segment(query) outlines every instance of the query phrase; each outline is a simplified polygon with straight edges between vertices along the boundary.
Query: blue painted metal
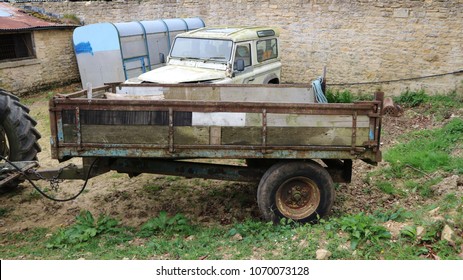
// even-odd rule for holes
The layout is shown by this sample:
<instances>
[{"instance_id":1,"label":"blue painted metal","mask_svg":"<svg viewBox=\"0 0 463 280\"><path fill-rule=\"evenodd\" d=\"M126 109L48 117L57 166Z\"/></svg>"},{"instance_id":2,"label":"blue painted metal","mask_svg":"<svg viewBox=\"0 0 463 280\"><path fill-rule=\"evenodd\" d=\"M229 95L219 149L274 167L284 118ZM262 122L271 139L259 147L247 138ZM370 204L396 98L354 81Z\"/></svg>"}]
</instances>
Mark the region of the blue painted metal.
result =
<instances>
[{"instance_id":1,"label":"blue painted metal","mask_svg":"<svg viewBox=\"0 0 463 280\"><path fill-rule=\"evenodd\" d=\"M76 55L78 55L82 53L91 53L89 54L93 55L93 50L91 45L90 42L81 42L74 46L74 47Z\"/></svg>"},{"instance_id":2,"label":"blue painted metal","mask_svg":"<svg viewBox=\"0 0 463 280\"><path fill-rule=\"evenodd\" d=\"M56 144L59 144L59 142L64 142L64 138L63 125L62 118L58 117L57 120L57 124L56 122L57 128L57 133L58 143Z\"/></svg>"},{"instance_id":3,"label":"blue painted metal","mask_svg":"<svg viewBox=\"0 0 463 280\"><path fill-rule=\"evenodd\" d=\"M317 147L313 147L313 150L306 150L311 147L300 147L301 149L294 147L290 150L277 150L267 147L266 152L263 153L261 147L249 146L248 149L240 149L232 147L228 149L194 149L188 148L180 149L177 145L174 153L169 152L169 147L135 147L127 145L118 145L114 144L108 145L98 144L102 147L90 147L87 145L81 150L76 147L61 147L59 150L59 158L72 157L110 157L163 158L179 159L184 158L226 158L230 159L243 158L280 159L347 159L364 158L375 159L375 153L369 149L352 156L350 147L344 147L343 150L331 150L323 151L317 150Z\"/></svg>"},{"instance_id":4,"label":"blue painted metal","mask_svg":"<svg viewBox=\"0 0 463 280\"><path fill-rule=\"evenodd\" d=\"M192 30L204 27L206 26L204 21L200 18L184 18L183 20L185 21L187 25L189 30Z\"/></svg>"},{"instance_id":5,"label":"blue painted metal","mask_svg":"<svg viewBox=\"0 0 463 280\"><path fill-rule=\"evenodd\" d=\"M140 21L117 23L100 23L87 25L76 28L73 35L74 48L81 76L82 86L85 87L88 81L94 86L101 86L105 83L114 82L121 82L132 77L137 71L130 73L128 67L124 63L124 59L130 58L123 54L124 43L121 39L132 36L140 36L140 39L144 44L146 51L143 55L146 55L145 68L143 71L151 70L151 58L159 57L159 50L154 48L150 49L147 37L153 34L161 34L167 38L167 51L162 51L166 57L171 46L171 42L174 38L173 33L186 31L196 29L205 26L201 18L188 18L186 19L171 19L147 21Z\"/></svg>"}]
</instances>

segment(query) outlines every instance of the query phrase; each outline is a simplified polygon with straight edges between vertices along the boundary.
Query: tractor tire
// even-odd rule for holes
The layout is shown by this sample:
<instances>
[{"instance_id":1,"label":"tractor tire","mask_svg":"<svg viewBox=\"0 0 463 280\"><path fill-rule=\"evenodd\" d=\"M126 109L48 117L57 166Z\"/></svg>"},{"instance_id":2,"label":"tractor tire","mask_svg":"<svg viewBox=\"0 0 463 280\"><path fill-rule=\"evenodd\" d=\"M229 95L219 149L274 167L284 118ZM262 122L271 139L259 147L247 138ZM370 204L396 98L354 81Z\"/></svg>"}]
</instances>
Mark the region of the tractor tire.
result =
<instances>
[{"instance_id":1,"label":"tractor tire","mask_svg":"<svg viewBox=\"0 0 463 280\"><path fill-rule=\"evenodd\" d=\"M29 109L25 106L19 103L19 98L1 89L0 90L0 155L11 161L26 161L37 160L37 153L41 151L41 149L37 141L42 137L35 127L37 123L29 114ZM17 185L22 182L19 180L15 180L4 185L9 188L18 186Z\"/></svg>"}]
</instances>

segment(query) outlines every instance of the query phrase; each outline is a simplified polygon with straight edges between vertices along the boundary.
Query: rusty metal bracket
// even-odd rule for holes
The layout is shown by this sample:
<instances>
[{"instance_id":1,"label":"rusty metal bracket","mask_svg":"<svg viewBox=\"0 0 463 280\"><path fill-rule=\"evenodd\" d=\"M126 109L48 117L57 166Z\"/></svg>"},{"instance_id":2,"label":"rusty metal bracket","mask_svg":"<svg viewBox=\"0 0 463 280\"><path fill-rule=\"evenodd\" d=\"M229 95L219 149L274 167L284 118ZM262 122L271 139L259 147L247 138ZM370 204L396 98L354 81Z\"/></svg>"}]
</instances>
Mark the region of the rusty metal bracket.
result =
<instances>
[{"instance_id":1,"label":"rusty metal bracket","mask_svg":"<svg viewBox=\"0 0 463 280\"><path fill-rule=\"evenodd\" d=\"M264 109L262 111L262 153L266 154L267 138L267 111L268 110Z\"/></svg>"},{"instance_id":2,"label":"rusty metal bracket","mask_svg":"<svg viewBox=\"0 0 463 280\"><path fill-rule=\"evenodd\" d=\"M356 145L357 127L357 113L358 112L354 111L352 117L352 137L351 150L351 154L355 154L356 152Z\"/></svg>"},{"instance_id":3,"label":"rusty metal bracket","mask_svg":"<svg viewBox=\"0 0 463 280\"><path fill-rule=\"evenodd\" d=\"M77 140L76 139L77 145L79 150L82 150L82 139L81 130L80 113L80 109L81 108L77 107L75 109L75 121Z\"/></svg>"},{"instance_id":4,"label":"rusty metal bracket","mask_svg":"<svg viewBox=\"0 0 463 280\"><path fill-rule=\"evenodd\" d=\"M169 137L169 151L170 153L174 153L174 122L173 111L172 107L169 107L169 131L168 129Z\"/></svg>"},{"instance_id":5,"label":"rusty metal bracket","mask_svg":"<svg viewBox=\"0 0 463 280\"><path fill-rule=\"evenodd\" d=\"M21 171L20 173L14 166L8 163L6 163L0 164L0 175L4 175L7 176L3 178L0 182L0 186L2 186L7 183L21 176L21 172L25 172L26 171L32 168L39 166L38 162L34 161L22 161L18 162L12 162L14 165L18 167Z\"/></svg>"}]
</instances>

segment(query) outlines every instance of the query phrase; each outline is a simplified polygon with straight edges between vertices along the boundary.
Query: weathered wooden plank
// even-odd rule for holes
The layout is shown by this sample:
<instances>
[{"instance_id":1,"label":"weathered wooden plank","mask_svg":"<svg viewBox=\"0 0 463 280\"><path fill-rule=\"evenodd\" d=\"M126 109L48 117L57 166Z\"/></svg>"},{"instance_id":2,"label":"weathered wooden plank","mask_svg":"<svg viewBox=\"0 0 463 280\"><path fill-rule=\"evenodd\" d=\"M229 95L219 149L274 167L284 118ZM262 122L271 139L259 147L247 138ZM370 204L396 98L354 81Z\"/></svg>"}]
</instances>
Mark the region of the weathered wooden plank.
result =
<instances>
[{"instance_id":1,"label":"weathered wooden plank","mask_svg":"<svg viewBox=\"0 0 463 280\"><path fill-rule=\"evenodd\" d=\"M211 126L210 129L210 142L208 142L212 145L220 145L221 143L222 134L221 133L221 127L217 126Z\"/></svg>"},{"instance_id":2,"label":"weathered wooden plank","mask_svg":"<svg viewBox=\"0 0 463 280\"><path fill-rule=\"evenodd\" d=\"M220 89L213 87L197 87L199 88L191 87L171 87L169 88L164 88L164 98L168 100L180 100L203 101L220 101L220 95L219 93Z\"/></svg>"},{"instance_id":3,"label":"weathered wooden plank","mask_svg":"<svg viewBox=\"0 0 463 280\"><path fill-rule=\"evenodd\" d=\"M352 128L310 127L305 128L299 127L268 127L267 142L268 146L275 145L315 145L328 146L333 145L346 146L350 146L352 142ZM364 142L369 140L369 128L358 128L357 131L356 142L356 146L361 146Z\"/></svg>"},{"instance_id":4,"label":"weathered wooden plank","mask_svg":"<svg viewBox=\"0 0 463 280\"><path fill-rule=\"evenodd\" d=\"M284 88L284 89L277 87L274 88L270 87L261 88L255 87L245 87L241 88L231 87L225 87L221 88L220 95L220 101L245 102L263 102L286 103L315 103L313 92L311 88L304 88L300 87L294 88Z\"/></svg>"},{"instance_id":5,"label":"weathered wooden plank","mask_svg":"<svg viewBox=\"0 0 463 280\"><path fill-rule=\"evenodd\" d=\"M352 115L313 115L291 114L276 114L268 113L267 116L267 125L270 127L325 127L352 127ZM370 125L369 116L357 116L357 127L369 127ZM252 123L246 124L249 125L253 125Z\"/></svg>"},{"instance_id":6,"label":"weathered wooden plank","mask_svg":"<svg viewBox=\"0 0 463 280\"><path fill-rule=\"evenodd\" d=\"M146 96L146 99L154 98L160 100L179 100L202 101L220 101L243 102L262 102L285 103L315 103L313 89L305 87L252 87L197 87L193 86L183 87L170 86L164 87L130 87L126 86L119 89L117 87L117 93L124 95L137 95ZM114 96L110 95L108 96L114 98Z\"/></svg>"},{"instance_id":7,"label":"weathered wooden plank","mask_svg":"<svg viewBox=\"0 0 463 280\"><path fill-rule=\"evenodd\" d=\"M341 146L350 146L352 139L352 130L348 128L304 127L268 127L267 132L267 146L281 146L292 145L296 146L311 145L328 146L332 145ZM262 130L258 127L222 127L222 145L261 145L262 141ZM356 146L360 146L366 141L368 141L369 133L369 128L357 128Z\"/></svg>"},{"instance_id":8,"label":"weathered wooden plank","mask_svg":"<svg viewBox=\"0 0 463 280\"><path fill-rule=\"evenodd\" d=\"M312 115L290 114L267 114L267 126L272 127L337 127L352 127L352 116L348 115ZM193 112L192 121L192 125L207 126L207 125L220 126L262 126L262 114L254 113L209 113ZM358 116L357 121L357 127L361 127L366 128L370 126L370 121L368 116Z\"/></svg>"},{"instance_id":9,"label":"weathered wooden plank","mask_svg":"<svg viewBox=\"0 0 463 280\"><path fill-rule=\"evenodd\" d=\"M174 144L179 145L208 145L210 141L209 127L192 127L185 126L181 127L174 127Z\"/></svg>"},{"instance_id":10,"label":"weathered wooden plank","mask_svg":"<svg viewBox=\"0 0 463 280\"><path fill-rule=\"evenodd\" d=\"M215 145L219 144L226 145L261 145L262 141L262 131L261 127L221 127L199 126L178 126L174 128L174 143L177 145ZM82 137L82 143L134 144L143 144L168 145L168 126L114 125L81 125ZM331 145L350 146L352 139L352 129L345 127L267 127L267 146L298 145L317 145L326 146ZM74 125L63 125L64 143L76 143L77 139L77 133ZM364 142L369 140L369 127L357 127L356 146L361 146Z\"/></svg>"},{"instance_id":11,"label":"weathered wooden plank","mask_svg":"<svg viewBox=\"0 0 463 280\"><path fill-rule=\"evenodd\" d=\"M245 126L246 118L246 113L242 113L216 112L212 113L192 112L192 125L197 126Z\"/></svg>"},{"instance_id":12,"label":"weathered wooden plank","mask_svg":"<svg viewBox=\"0 0 463 280\"><path fill-rule=\"evenodd\" d=\"M222 127L222 145L261 145L262 135L262 129L259 127Z\"/></svg>"}]
</instances>

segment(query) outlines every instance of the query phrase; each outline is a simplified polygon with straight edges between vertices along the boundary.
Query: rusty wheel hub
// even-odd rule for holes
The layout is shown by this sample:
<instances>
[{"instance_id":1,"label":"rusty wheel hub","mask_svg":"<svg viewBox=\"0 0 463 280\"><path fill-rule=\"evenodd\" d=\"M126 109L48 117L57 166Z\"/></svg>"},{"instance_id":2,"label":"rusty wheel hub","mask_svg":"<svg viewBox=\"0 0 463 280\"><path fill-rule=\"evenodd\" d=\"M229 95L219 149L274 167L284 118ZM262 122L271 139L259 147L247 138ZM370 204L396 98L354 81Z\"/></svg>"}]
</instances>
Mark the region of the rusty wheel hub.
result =
<instances>
[{"instance_id":1,"label":"rusty wheel hub","mask_svg":"<svg viewBox=\"0 0 463 280\"><path fill-rule=\"evenodd\" d=\"M311 180L305 177L296 177L288 180L281 185L277 191L276 196L276 204L279 211L285 216L295 220L306 218L315 212L320 202L320 192L316 184Z\"/></svg>"}]
</instances>

